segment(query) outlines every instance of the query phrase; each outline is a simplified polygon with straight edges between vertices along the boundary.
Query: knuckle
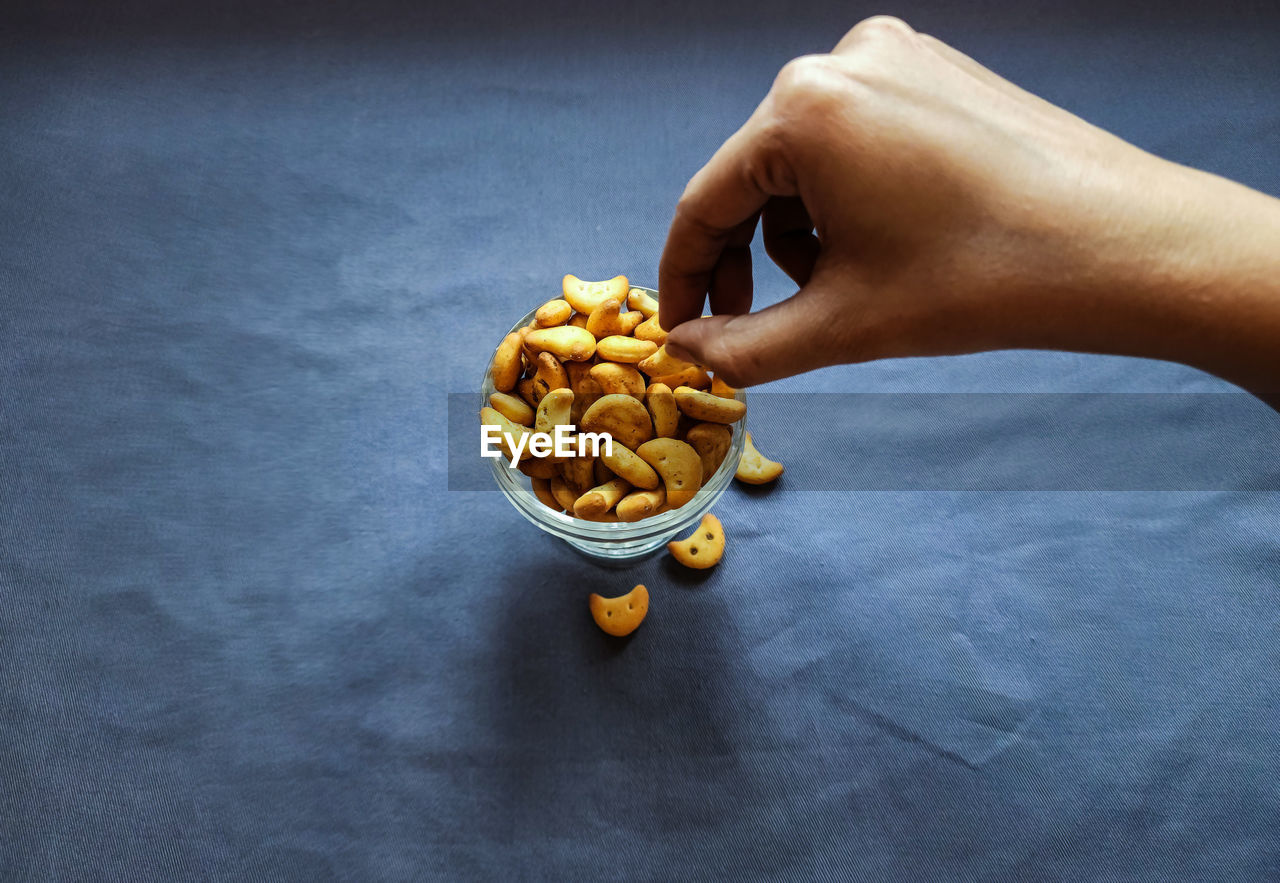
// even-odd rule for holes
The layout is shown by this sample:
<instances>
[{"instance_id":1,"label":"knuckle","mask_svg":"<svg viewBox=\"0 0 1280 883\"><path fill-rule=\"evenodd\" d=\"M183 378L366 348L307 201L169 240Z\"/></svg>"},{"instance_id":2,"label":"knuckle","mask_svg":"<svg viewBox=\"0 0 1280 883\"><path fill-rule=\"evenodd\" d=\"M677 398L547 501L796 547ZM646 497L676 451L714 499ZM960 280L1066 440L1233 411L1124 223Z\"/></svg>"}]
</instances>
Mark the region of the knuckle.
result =
<instances>
[{"instance_id":1,"label":"knuckle","mask_svg":"<svg viewBox=\"0 0 1280 883\"><path fill-rule=\"evenodd\" d=\"M865 61L869 56L883 60L888 59L897 64L904 63L903 54L909 54L915 48L921 45L919 35L902 20L891 16L874 16L860 22L847 32L837 45L833 54L847 62Z\"/></svg>"},{"instance_id":2,"label":"knuckle","mask_svg":"<svg viewBox=\"0 0 1280 883\"><path fill-rule=\"evenodd\" d=\"M769 113L761 128L762 138L773 146L776 152L784 152L788 145L812 135L814 126L820 127L839 110L841 104L849 100L847 76L830 56L803 56L787 63L779 73L769 97Z\"/></svg>"},{"instance_id":3,"label":"knuckle","mask_svg":"<svg viewBox=\"0 0 1280 883\"><path fill-rule=\"evenodd\" d=\"M674 210L674 216L679 222L699 235L711 236L715 233L702 216L703 201L695 181L689 184L676 202Z\"/></svg>"},{"instance_id":4,"label":"knuckle","mask_svg":"<svg viewBox=\"0 0 1280 883\"><path fill-rule=\"evenodd\" d=\"M828 94L833 88L833 71L828 57L821 55L808 55L792 59L783 66L775 79L773 92L783 100Z\"/></svg>"},{"instance_id":5,"label":"knuckle","mask_svg":"<svg viewBox=\"0 0 1280 883\"><path fill-rule=\"evenodd\" d=\"M690 216L693 212L697 201L698 183L696 174L685 186L677 200L674 207L674 213L682 218Z\"/></svg>"},{"instance_id":6,"label":"knuckle","mask_svg":"<svg viewBox=\"0 0 1280 883\"><path fill-rule=\"evenodd\" d=\"M849 35L852 41L860 43L885 43L900 42L913 36L915 32L906 22L899 18L887 15L876 15L863 20L852 28Z\"/></svg>"},{"instance_id":7,"label":"knuckle","mask_svg":"<svg viewBox=\"0 0 1280 883\"><path fill-rule=\"evenodd\" d=\"M710 242L720 242L725 236L725 232L717 228L706 219L704 215L705 202L696 194L681 195L674 210L674 215L680 222L686 230Z\"/></svg>"}]
</instances>

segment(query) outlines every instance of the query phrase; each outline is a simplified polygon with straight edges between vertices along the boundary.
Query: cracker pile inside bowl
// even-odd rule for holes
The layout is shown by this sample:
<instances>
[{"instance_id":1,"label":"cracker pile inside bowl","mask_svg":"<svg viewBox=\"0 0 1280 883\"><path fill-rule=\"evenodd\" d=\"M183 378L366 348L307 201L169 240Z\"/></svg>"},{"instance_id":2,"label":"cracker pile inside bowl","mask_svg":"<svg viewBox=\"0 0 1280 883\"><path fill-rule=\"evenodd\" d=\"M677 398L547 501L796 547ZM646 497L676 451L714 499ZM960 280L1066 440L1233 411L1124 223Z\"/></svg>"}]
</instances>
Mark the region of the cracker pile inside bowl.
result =
<instances>
[{"instance_id":1,"label":"cracker pile inside bowl","mask_svg":"<svg viewBox=\"0 0 1280 883\"><path fill-rule=\"evenodd\" d=\"M507 335L494 352L491 374L495 390L479 416L505 457L529 477L536 496L551 509L593 522L636 521L685 505L722 464L732 444L732 426L745 416L746 406L737 391L710 375L703 367L678 360L665 351L666 334L657 323L658 302L647 290L631 287L625 276L592 283L567 274L562 283L562 297L543 303L530 324Z\"/></svg>"}]
</instances>

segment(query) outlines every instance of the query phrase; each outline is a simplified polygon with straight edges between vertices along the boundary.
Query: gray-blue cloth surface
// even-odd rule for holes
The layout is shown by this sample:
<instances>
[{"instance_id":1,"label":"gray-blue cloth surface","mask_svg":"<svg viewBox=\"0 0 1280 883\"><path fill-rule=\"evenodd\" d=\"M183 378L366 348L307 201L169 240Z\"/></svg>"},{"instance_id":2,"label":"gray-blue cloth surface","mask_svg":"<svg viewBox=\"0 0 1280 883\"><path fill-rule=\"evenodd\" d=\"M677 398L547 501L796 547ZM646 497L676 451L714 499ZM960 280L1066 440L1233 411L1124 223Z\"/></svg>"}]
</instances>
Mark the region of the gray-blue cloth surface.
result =
<instances>
[{"instance_id":1,"label":"gray-blue cloth surface","mask_svg":"<svg viewBox=\"0 0 1280 883\"><path fill-rule=\"evenodd\" d=\"M382 3L11 4L0 32L0 880L827 879L1200 880L1280 878L1280 500L1264 467L1206 490L1188 470L1185 485L970 490L933 479L931 449L965 438L985 451L1037 442L1045 413L1010 400L996 424L957 407L900 411L752 422L760 447L786 461L813 432L831 434L829 471L862 446L894 447L900 484L806 486L800 461L774 490L731 488L717 506L730 546L717 569L693 575L661 554L622 571L597 566L531 526L497 492L448 490L447 396L476 391L494 344L516 317L556 293L563 273L652 284L672 207L689 176L749 114L787 58L827 49L863 15L893 11L1033 91L1157 153L1280 194L1280 18L1272 4L911 2L890 9L855 4L479 3L459 7ZM1232 426L1183 398L1233 391L1223 382L1174 364L1068 354L1018 352L840 367L762 387L770 393L1178 393L1127 434L1126 458L1175 457L1183 443L1231 456ZM653 594L648 620L626 641L605 637L588 617L587 593L618 594L643 581ZM757 304L789 295L788 282L757 253ZM1250 411L1246 444L1275 446L1278 426Z\"/></svg>"}]
</instances>

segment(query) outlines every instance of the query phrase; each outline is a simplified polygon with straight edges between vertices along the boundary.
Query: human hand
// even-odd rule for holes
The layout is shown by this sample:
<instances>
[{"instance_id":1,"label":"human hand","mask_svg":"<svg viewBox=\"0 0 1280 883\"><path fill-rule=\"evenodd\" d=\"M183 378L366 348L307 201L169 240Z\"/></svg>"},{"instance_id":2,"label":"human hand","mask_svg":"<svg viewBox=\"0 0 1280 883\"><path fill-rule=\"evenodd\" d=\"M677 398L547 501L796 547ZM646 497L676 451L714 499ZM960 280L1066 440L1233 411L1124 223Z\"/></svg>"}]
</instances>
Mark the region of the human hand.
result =
<instances>
[{"instance_id":1,"label":"human hand","mask_svg":"<svg viewBox=\"0 0 1280 883\"><path fill-rule=\"evenodd\" d=\"M660 267L661 323L670 333L668 348L713 369L733 385L749 385L837 363L901 356L932 356L1008 348L1042 348L1139 355L1192 363L1259 391L1277 379L1272 352L1280 347L1280 290L1248 285L1277 275L1274 247L1280 227L1276 201L1234 183L1157 158L1008 82L935 38L917 33L897 19L878 17L860 23L828 54L789 62L755 112L690 181L676 209ZM789 299L753 314L750 242L760 221L767 253L800 287ZM714 316L699 319L708 293Z\"/></svg>"}]
</instances>

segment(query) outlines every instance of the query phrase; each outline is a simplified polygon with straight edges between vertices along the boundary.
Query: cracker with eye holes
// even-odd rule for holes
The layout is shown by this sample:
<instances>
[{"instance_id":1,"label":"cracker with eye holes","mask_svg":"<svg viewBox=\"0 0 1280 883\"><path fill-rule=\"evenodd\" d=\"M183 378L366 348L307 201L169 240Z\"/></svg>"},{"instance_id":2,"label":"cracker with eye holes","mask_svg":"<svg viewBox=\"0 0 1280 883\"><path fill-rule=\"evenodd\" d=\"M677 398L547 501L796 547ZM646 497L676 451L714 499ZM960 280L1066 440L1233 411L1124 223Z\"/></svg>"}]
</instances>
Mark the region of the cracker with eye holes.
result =
<instances>
[{"instance_id":1,"label":"cracker with eye holes","mask_svg":"<svg viewBox=\"0 0 1280 883\"><path fill-rule=\"evenodd\" d=\"M669 552L681 564L692 569L707 569L718 564L724 553L726 540L722 524L714 514L706 513L698 527L691 536L683 540L669 542L667 546Z\"/></svg>"},{"instance_id":2,"label":"cracker with eye holes","mask_svg":"<svg viewBox=\"0 0 1280 883\"><path fill-rule=\"evenodd\" d=\"M584 413L581 420L581 431L593 433L608 432L615 443L619 443L633 450L651 438L653 434L652 422L648 411L637 398L624 394L607 394L596 400Z\"/></svg>"},{"instance_id":3,"label":"cracker with eye holes","mask_svg":"<svg viewBox=\"0 0 1280 883\"><path fill-rule=\"evenodd\" d=\"M605 301L612 298L620 302L628 298L630 287L626 277L619 275L609 280L596 282L582 280L575 275L569 274L564 277L562 284L563 297L577 312L588 315Z\"/></svg>"},{"instance_id":4,"label":"cracker with eye holes","mask_svg":"<svg viewBox=\"0 0 1280 883\"><path fill-rule=\"evenodd\" d=\"M589 597L589 609L594 620L599 627L608 634L620 637L630 634L639 626L646 616L649 605L649 595L645 586L641 583L624 595L613 598L606 598L593 592Z\"/></svg>"},{"instance_id":5,"label":"cracker with eye holes","mask_svg":"<svg viewBox=\"0 0 1280 883\"><path fill-rule=\"evenodd\" d=\"M686 442L671 438L658 438L644 443L636 449L637 455L651 466L662 479L667 505L671 508L678 508L689 502L700 488L702 482L701 459L695 450Z\"/></svg>"}]
</instances>

